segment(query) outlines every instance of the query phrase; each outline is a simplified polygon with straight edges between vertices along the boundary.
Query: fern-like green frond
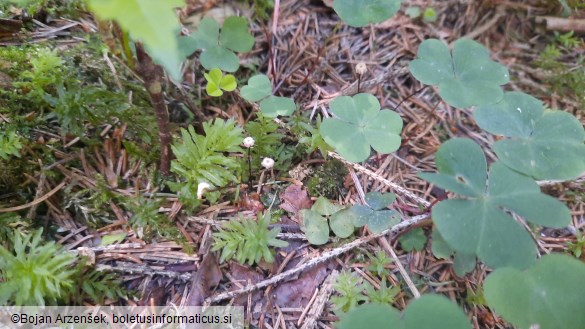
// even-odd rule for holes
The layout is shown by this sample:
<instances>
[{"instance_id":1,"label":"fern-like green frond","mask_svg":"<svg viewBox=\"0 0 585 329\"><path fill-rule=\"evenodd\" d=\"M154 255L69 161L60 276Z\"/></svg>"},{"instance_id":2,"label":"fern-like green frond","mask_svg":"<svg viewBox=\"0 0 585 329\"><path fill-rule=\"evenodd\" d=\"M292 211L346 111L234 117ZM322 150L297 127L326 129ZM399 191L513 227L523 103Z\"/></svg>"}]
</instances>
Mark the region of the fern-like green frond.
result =
<instances>
[{"instance_id":1,"label":"fern-like green frond","mask_svg":"<svg viewBox=\"0 0 585 329\"><path fill-rule=\"evenodd\" d=\"M268 247L284 247L288 246L288 242L280 240L276 237L280 233L280 229L275 229L269 230L271 214L267 211L264 216L259 216L258 220L240 218L228 221L218 232L213 234L214 243L213 244L212 251L222 250L220 260L220 262L233 259L242 264L247 262L250 266L255 262L257 263L263 260L270 263L274 261L273 251Z\"/></svg>"},{"instance_id":2,"label":"fern-like green frond","mask_svg":"<svg viewBox=\"0 0 585 329\"><path fill-rule=\"evenodd\" d=\"M181 129L182 142L173 144L172 149L176 158L171 164L171 171L179 175L181 184L170 184L173 189L183 196L195 196L199 182L206 182L215 187L221 187L233 182L237 182L240 169L239 159L226 153L242 152L240 145L243 139L243 130L235 125L232 119L225 121L217 119L211 123L207 122L203 124L205 136L197 134L192 127Z\"/></svg>"}]
</instances>

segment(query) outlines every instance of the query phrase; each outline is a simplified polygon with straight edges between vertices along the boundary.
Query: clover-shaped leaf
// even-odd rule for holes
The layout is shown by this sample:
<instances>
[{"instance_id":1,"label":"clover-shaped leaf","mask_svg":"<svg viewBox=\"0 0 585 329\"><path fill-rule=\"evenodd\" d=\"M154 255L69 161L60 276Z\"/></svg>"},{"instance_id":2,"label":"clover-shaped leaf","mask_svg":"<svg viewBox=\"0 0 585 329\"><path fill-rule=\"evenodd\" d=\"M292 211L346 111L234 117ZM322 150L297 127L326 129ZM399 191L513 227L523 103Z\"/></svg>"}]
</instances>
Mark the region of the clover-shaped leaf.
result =
<instances>
[{"instance_id":1,"label":"clover-shaped leaf","mask_svg":"<svg viewBox=\"0 0 585 329\"><path fill-rule=\"evenodd\" d=\"M329 225L336 236L343 238L350 236L354 230L352 217L348 210L344 210L343 206L333 204L324 197L319 197L311 209L305 209L300 212L303 222L301 229L305 234L309 242L316 245L320 245L324 244L328 241L329 233Z\"/></svg>"},{"instance_id":2,"label":"clover-shaped leaf","mask_svg":"<svg viewBox=\"0 0 585 329\"><path fill-rule=\"evenodd\" d=\"M250 78L247 85L241 88L240 93L243 98L250 102L256 102L260 101L259 105L260 109L265 116L273 118L279 116L286 116L292 114L296 108L294 101L290 98L277 96L272 95L272 86L270 81L267 76L263 74L259 74Z\"/></svg>"},{"instance_id":3,"label":"clover-shaped leaf","mask_svg":"<svg viewBox=\"0 0 585 329\"><path fill-rule=\"evenodd\" d=\"M498 269L487 277L484 287L485 296L489 306L505 319L520 329L538 328L543 329L580 329L585 328L585 312L583 312L583 304L585 293L585 286L582 281L585 276L585 264L578 260L566 255L551 254L544 256L530 268L524 271L511 268Z\"/></svg>"},{"instance_id":4,"label":"clover-shaped leaf","mask_svg":"<svg viewBox=\"0 0 585 329\"><path fill-rule=\"evenodd\" d=\"M394 194L390 193L383 194L378 192L371 192L365 195L365 199L367 205L355 205L350 208L353 216L353 222L356 227L361 227L365 225L368 225L369 230L374 233L379 233L399 223L400 221L400 216L398 212L394 210L382 210L392 203L396 197Z\"/></svg>"},{"instance_id":5,"label":"clover-shaped leaf","mask_svg":"<svg viewBox=\"0 0 585 329\"><path fill-rule=\"evenodd\" d=\"M370 154L370 147L382 154L394 152L399 148L401 141L400 133L402 128L402 120L396 112L388 110L380 110L380 103L372 94L361 93L352 97L344 96L337 97L332 101L330 106L335 118L325 118L320 127L321 133L325 141L336 149L336 151L348 161L359 162L366 160Z\"/></svg>"},{"instance_id":6,"label":"clover-shaped leaf","mask_svg":"<svg viewBox=\"0 0 585 329\"><path fill-rule=\"evenodd\" d=\"M341 317L341 320L337 327L339 329L353 329L357 328L380 329L468 329L472 328L466 316L458 306L445 297L437 295L424 295L419 298L411 302L402 314L397 310L389 305L373 303L360 305Z\"/></svg>"},{"instance_id":7,"label":"clover-shaped leaf","mask_svg":"<svg viewBox=\"0 0 585 329\"><path fill-rule=\"evenodd\" d=\"M203 67L207 69L219 68L223 71L230 72L235 72L239 67L239 60L237 56L234 52L247 52L251 50L254 44L254 37L250 34L247 22L244 18L236 16L231 16L226 19L220 31L219 25L215 19L208 17L203 18L200 22L197 30L190 35L179 38L179 48L184 57L190 56L196 49L202 49L200 60Z\"/></svg>"},{"instance_id":8,"label":"clover-shaped leaf","mask_svg":"<svg viewBox=\"0 0 585 329\"><path fill-rule=\"evenodd\" d=\"M488 50L480 44L472 40L462 39L456 41L451 54L446 44L436 39L430 39L424 41L419 48L417 56L409 65L410 71L416 79L425 84L438 86L440 95L444 101L453 106L459 108L495 103L502 99L504 93L499 86L509 82L509 74L507 69L502 65L490 59Z\"/></svg>"},{"instance_id":9,"label":"clover-shaped leaf","mask_svg":"<svg viewBox=\"0 0 585 329\"><path fill-rule=\"evenodd\" d=\"M335 0L333 3L333 8L343 21L349 25L355 27L360 27L372 23L381 23L395 14L399 10L402 0Z\"/></svg>"},{"instance_id":10,"label":"clover-shaped leaf","mask_svg":"<svg viewBox=\"0 0 585 329\"><path fill-rule=\"evenodd\" d=\"M510 137L499 141L494 144L494 150L502 162L513 169L538 179L556 179L563 180L574 179L585 171L585 131L578 119L568 113L560 111L545 111L541 102L535 98L527 94L519 92L507 92L501 101L496 104L481 106L474 110L474 118L480 127L493 134Z\"/></svg>"},{"instance_id":11,"label":"clover-shaped leaf","mask_svg":"<svg viewBox=\"0 0 585 329\"><path fill-rule=\"evenodd\" d=\"M218 97L224 94L222 90L228 91L232 91L236 89L237 85L235 77L231 74L223 75L220 69L215 68L208 73L204 73L204 77L208 82L206 86L206 92L211 96Z\"/></svg>"},{"instance_id":12,"label":"clover-shaped leaf","mask_svg":"<svg viewBox=\"0 0 585 329\"><path fill-rule=\"evenodd\" d=\"M452 139L442 145L436 155L436 163L439 173L420 173L420 177L438 186L466 196L466 198L452 199L440 202L432 208L432 217L440 234L452 249L465 255L474 255L493 268L508 266L523 268L530 265L536 258L536 247L528 232L509 215L506 210L514 212L532 223L559 228L568 225L570 221L570 213L567 207L557 199L541 193L538 185L530 178L513 171L500 162L492 164L488 175L485 157L480 146L468 139Z\"/></svg>"}]
</instances>

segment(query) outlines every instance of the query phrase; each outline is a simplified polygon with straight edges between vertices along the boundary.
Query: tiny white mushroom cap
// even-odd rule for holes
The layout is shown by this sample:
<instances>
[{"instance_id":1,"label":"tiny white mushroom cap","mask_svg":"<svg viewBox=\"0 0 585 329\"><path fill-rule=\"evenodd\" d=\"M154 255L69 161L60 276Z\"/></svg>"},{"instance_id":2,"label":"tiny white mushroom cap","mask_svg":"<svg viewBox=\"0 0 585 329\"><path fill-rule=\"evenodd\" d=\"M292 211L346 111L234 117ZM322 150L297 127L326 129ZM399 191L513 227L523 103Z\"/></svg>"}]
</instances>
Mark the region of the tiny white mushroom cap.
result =
<instances>
[{"instance_id":1,"label":"tiny white mushroom cap","mask_svg":"<svg viewBox=\"0 0 585 329\"><path fill-rule=\"evenodd\" d=\"M243 143L244 147L249 148L254 146L255 142L255 140L251 137L246 137L245 139L244 137Z\"/></svg>"},{"instance_id":2,"label":"tiny white mushroom cap","mask_svg":"<svg viewBox=\"0 0 585 329\"><path fill-rule=\"evenodd\" d=\"M210 189L211 185L209 183L205 182L202 182L198 184L197 193L197 197L198 199L202 199L203 195L206 191Z\"/></svg>"},{"instance_id":3,"label":"tiny white mushroom cap","mask_svg":"<svg viewBox=\"0 0 585 329\"><path fill-rule=\"evenodd\" d=\"M268 157L262 160L261 164L265 169L269 169L273 168L275 162L272 158L268 158Z\"/></svg>"},{"instance_id":4,"label":"tiny white mushroom cap","mask_svg":"<svg viewBox=\"0 0 585 329\"><path fill-rule=\"evenodd\" d=\"M356 73L360 75L362 75L366 73L367 72L367 68L365 63L364 62L360 62L356 65L355 69Z\"/></svg>"}]
</instances>

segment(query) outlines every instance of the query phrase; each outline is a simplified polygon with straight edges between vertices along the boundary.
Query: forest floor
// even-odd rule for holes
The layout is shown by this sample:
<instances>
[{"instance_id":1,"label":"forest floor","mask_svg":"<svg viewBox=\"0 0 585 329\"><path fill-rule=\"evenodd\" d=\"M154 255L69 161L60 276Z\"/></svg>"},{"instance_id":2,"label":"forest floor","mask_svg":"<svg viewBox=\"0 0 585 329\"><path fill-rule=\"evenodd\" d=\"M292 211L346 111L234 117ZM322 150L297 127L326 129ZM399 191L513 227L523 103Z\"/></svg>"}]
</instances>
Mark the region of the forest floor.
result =
<instances>
[{"instance_id":1,"label":"forest floor","mask_svg":"<svg viewBox=\"0 0 585 329\"><path fill-rule=\"evenodd\" d=\"M293 157L287 170L253 176L260 199L244 194L234 201L233 190L213 205L205 204L193 212L184 208L176 195L159 184L156 158L135 156L147 152L150 142L138 140L139 132L128 135L133 123L122 120L93 124L85 139L61 132L56 124L36 127L30 139L35 145L25 150L28 166L0 162L0 212L19 211L23 218L33 219L34 225L46 227L54 239L66 249L89 256L96 269L115 273L126 289L135 291L135 295L115 302L124 304L161 305L231 304L244 306L247 323L256 328L331 328L337 319L330 301L336 291L331 287L340 272L352 272L378 289L383 282L371 269L371 255L383 250L393 261L383 264L389 285L403 287L393 300L396 307L403 310L415 293L442 293L463 306L475 328L506 328L506 324L483 304L481 286L490 269L481 263L463 278L454 273L451 260L434 258L429 242L432 229L428 206L447 193L416 177L418 172L435 171L434 155L443 141L455 137L469 137L486 148L489 163L496 158L489 148L498 139L477 127L468 110L456 110L441 101L432 88L424 88L407 69L423 39L438 38L450 43L462 37L473 38L491 50L492 58L509 68L511 80L505 89L526 91L543 101L547 107L571 112L585 125L584 97L565 85L555 88L554 73L540 66L547 45L559 43L559 31L551 31L536 17L561 16L561 8L556 1L450 0L441 1L405 0L399 13L384 23L357 29L341 23L331 7L319 0L281 1L276 23L272 11L265 18L253 21L251 29L256 41L253 51L241 56L243 75L264 71L275 82L277 94L293 98L304 115L311 118L323 113L334 96L356 94L358 82L355 65L363 61L368 70L360 79L360 91L373 93L384 108L396 110L404 121L401 148L394 154L374 156L361 165L347 164L347 175L333 178L341 183L334 201L344 205L356 202L364 191L396 192L398 209L406 224L379 238L362 228L346 240L333 237L325 246L311 246L298 228L298 212L317 198L306 190L307 181L330 160L317 153ZM290 246L277 249L275 263L250 265L229 261L220 264L218 255L210 251L213 231L224 221L243 212L245 217L271 205L282 209L283 237ZM242 126L254 117L254 109L236 94L227 93L221 101L206 96L196 60L181 86L167 84L169 111L180 117L188 97L199 96L194 105L207 118L233 118ZM574 231L545 229L534 233L540 254L553 252L574 253L576 244L585 255L585 243L577 244L585 229L585 179L566 182L544 182L543 189L568 205L572 212ZM62 16L43 21L37 16L25 39L0 34L0 46L18 47L26 43L49 44L63 52L92 42L89 36L101 33L89 14L70 18ZM148 239L128 222L147 204L156 204L155 211L169 219L173 230L178 230L180 238L172 241L155 236ZM110 84L124 84L124 95L132 97L124 81L136 79L115 55L102 53L87 63L86 72L101 72L96 79L108 79ZM254 13L240 2L192 2L180 12L186 27L204 14L221 15L234 12L250 17ZM571 37L579 43L556 59L569 71L578 69L578 59L585 55L585 44L579 35ZM405 251L398 237L422 227L423 249ZM407 16L403 9L414 6L434 8L437 19L433 23ZM36 156L39 147L48 147L52 161ZM0 71L0 87L9 85L11 77ZM11 121L11 112L1 111L0 120ZM174 126L175 132L187 123L178 119ZM140 195L141 199L129 207L129 202ZM131 145L147 151L129 150ZM111 240L103 246L104 236Z\"/></svg>"}]
</instances>

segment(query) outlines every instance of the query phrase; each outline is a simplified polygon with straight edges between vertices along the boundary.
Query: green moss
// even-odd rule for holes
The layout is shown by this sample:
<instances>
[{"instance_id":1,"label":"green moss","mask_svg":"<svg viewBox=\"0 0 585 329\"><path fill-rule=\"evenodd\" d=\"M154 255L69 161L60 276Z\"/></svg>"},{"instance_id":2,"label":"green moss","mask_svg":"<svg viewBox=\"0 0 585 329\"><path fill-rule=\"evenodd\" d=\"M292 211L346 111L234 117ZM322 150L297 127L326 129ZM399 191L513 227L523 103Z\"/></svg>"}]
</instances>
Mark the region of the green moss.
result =
<instances>
[{"instance_id":1,"label":"green moss","mask_svg":"<svg viewBox=\"0 0 585 329\"><path fill-rule=\"evenodd\" d=\"M337 199L343 190L343 186L344 178L348 173L347 169L343 163L335 159L331 159L322 166L316 169L312 177L308 180L307 184L310 195L319 195L331 199Z\"/></svg>"}]
</instances>

